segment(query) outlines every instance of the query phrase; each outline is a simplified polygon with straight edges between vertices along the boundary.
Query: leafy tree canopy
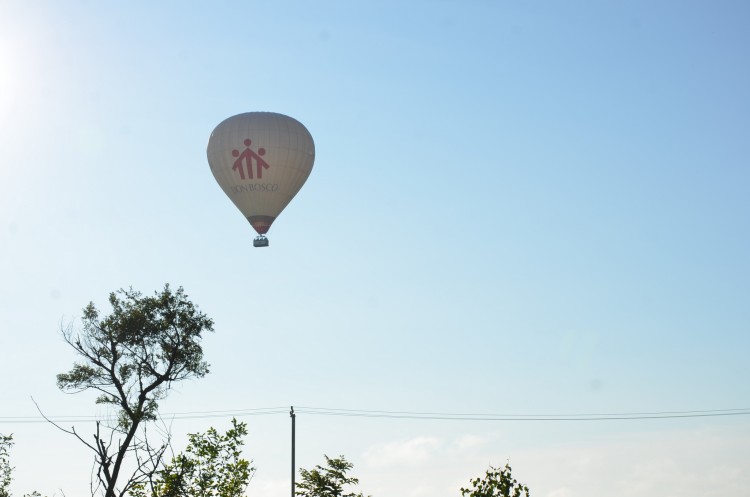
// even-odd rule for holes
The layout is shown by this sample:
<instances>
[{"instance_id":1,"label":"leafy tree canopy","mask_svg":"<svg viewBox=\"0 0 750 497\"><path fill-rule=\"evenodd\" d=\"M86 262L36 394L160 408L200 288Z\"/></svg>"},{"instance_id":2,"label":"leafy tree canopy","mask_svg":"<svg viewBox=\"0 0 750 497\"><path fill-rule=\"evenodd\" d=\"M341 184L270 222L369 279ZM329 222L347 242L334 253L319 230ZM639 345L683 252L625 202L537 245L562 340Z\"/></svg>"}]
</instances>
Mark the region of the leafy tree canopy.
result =
<instances>
[{"instance_id":1,"label":"leafy tree canopy","mask_svg":"<svg viewBox=\"0 0 750 497\"><path fill-rule=\"evenodd\" d=\"M241 497L245 490L255 470L250 461L243 459L241 453L244 442L242 438L247 435L246 423L240 423L233 419L231 428L223 435L213 428L209 428L205 433L190 434L186 451L173 458L171 463L159 472L159 477L149 485L148 492L144 483L131 492L134 497Z\"/></svg>"},{"instance_id":2,"label":"leafy tree canopy","mask_svg":"<svg viewBox=\"0 0 750 497\"><path fill-rule=\"evenodd\" d=\"M472 488L461 488L461 497L529 497L529 490L527 486L519 483L516 479L512 477L510 465L506 463L505 468L497 468L490 466L486 473L484 478L477 478L470 481Z\"/></svg>"},{"instance_id":3,"label":"leafy tree canopy","mask_svg":"<svg viewBox=\"0 0 750 497\"><path fill-rule=\"evenodd\" d=\"M360 481L356 478L347 476L347 472L353 468L353 464L347 461L343 455L336 458L330 458L325 454L326 464L326 468L318 465L312 470L300 469L300 473L302 480L297 486L296 495L303 497L364 497L363 493L344 493L344 487L350 485L357 485Z\"/></svg>"},{"instance_id":4,"label":"leafy tree canopy","mask_svg":"<svg viewBox=\"0 0 750 497\"><path fill-rule=\"evenodd\" d=\"M163 291L150 297L131 289L110 293L109 300L112 313L100 319L100 312L92 302L83 310L83 326L80 331L64 330L63 336L82 358L84 362L77 362L69 372L57 375L57 384L63 391L76 392L92 389L100 393L96 403L111 404L119 408L122 428L126 430L132 422L155 419L158 403L173 382L206 376L209 366L204 360L200 343L203 331L213 331L213 321L200 312L188 299L181 287L174 291L167 284Z\"/></svg>"}]
</instances>

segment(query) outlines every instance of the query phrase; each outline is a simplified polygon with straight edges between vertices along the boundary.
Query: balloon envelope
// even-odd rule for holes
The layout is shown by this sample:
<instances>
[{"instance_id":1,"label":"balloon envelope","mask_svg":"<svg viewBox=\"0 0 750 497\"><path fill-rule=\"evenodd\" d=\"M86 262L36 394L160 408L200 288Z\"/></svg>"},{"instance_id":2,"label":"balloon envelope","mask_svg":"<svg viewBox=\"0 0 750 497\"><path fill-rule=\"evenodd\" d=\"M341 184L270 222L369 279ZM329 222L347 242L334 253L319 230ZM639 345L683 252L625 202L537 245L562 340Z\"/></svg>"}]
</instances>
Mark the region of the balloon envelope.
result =
<instances>
[{"instance_id":1,"label":"balloon envelope","mask_svg":"<svg viewBox=\"0 0 750 497\"><path fill-rule=\"evenodd\" d=\"M315 154L312 136L302 124L293 118L281 114L266 112L249 112L230 117L219 124L210 135L207 150L208 162L214 177L226 194L260 235L265 234L276 218L298 192L307 179L312 169Z\"/></svg>"}]
</instances>

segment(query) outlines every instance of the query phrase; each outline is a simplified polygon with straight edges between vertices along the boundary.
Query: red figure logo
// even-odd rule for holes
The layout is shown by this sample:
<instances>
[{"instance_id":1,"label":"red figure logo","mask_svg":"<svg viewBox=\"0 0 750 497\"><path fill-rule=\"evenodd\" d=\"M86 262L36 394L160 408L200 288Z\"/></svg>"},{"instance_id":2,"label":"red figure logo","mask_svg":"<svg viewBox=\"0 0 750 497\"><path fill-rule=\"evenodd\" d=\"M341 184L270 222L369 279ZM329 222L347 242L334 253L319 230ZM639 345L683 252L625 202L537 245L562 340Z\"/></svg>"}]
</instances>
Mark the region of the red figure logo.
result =
<instances>
[{"instance_id":1,"label":"red figure logo","mask_svg":"<svg viewBox=\"0 0 750 497\"><path fill-rule=\"evenodd\" d=\"M269 169L269 164L262 159L262 157L266 152L264 148L259 148L257 153L250 149L251 141L250 139L244 139L244 145L246 146L245 150L241 153L236 149L232 150L233 157L237 158L235 161L232 169L238 171L242 180L246 180L245 171L246 166L248 178L250 179L254 179L252 164L255 160L256 166L257 179L262 179L262 169Z\"/></svg>"}]
</instances>

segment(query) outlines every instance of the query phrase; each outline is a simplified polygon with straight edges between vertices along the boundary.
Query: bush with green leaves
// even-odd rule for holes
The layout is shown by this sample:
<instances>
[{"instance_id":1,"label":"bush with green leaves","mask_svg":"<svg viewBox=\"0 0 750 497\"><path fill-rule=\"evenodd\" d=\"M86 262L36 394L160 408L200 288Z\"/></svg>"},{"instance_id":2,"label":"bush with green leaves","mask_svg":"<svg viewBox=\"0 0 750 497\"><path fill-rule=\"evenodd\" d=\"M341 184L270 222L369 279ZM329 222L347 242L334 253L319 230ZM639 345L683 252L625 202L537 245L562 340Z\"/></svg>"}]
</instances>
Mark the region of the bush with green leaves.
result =
<instances>
[{"instance_id":1,"label":"bush with green leaves","mask_svg":"<svg viewBox=\"0 0 750 497\"><path fill-rule=\"evenodd\" d=\"M210 428L204 433L189 434L189 443L185 451L174 457L171 462L158 472L158 476L148 484L140 484L130 492L133 497L241 497L246 489L255 470L250 461L242 458L243 437L247 435L246 423L241 423L233 418L231 427L223 436L214 427Z\"/></svg>"},{"instance_id":2,"label":"bush with green leaves","mask_svg":"<svg viewBox=\"0 0 750 497\"><path fill-rule=\"evenodd\" d=\"M336 458L330 458L325 454L326 464L326 468L318 465L312 470L300 469L301 481L297 485L296 495L302 497L365 497L362 493L353 493L355 492L344 493L344 487L356 485L359 483L359 479L353 477L347 476L347 472L353 468L353 464L347 461L343 455Z\"/></svg>"},{"instance_id":3,"label":"bush with green leaves","mask_svg":"<svg viewBox=\"0 0 750 497\"><path fill-rule=\"evenodd\" d=\"M510 465L506 463L505 468L497 468L490 466L486 473L484 478L477 478L470 481L472 488L461 488L461 497L529 497L529 490L527 486L520 483L512 476Z\"/></svg>"}]
</instances>

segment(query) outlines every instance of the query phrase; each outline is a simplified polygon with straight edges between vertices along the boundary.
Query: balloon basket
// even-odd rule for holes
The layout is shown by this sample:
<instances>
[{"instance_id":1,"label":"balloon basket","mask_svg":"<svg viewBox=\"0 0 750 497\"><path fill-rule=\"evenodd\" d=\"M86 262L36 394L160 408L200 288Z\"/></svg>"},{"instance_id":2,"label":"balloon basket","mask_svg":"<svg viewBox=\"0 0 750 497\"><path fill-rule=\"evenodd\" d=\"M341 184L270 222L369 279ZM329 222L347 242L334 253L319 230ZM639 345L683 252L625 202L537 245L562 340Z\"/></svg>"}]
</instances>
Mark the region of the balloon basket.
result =
<instances>
[{"instance_id":1,"label":"balloon basket","mask_svg":"<svg viewBox=\"0 0 750 497\"><path fill-rule=\"evenodd\" d=\"M269 240L265 236L261 235L257 237L256 237L253 242L254 247L268 247L269 245Z\"/></svg>"}]
</instances>

